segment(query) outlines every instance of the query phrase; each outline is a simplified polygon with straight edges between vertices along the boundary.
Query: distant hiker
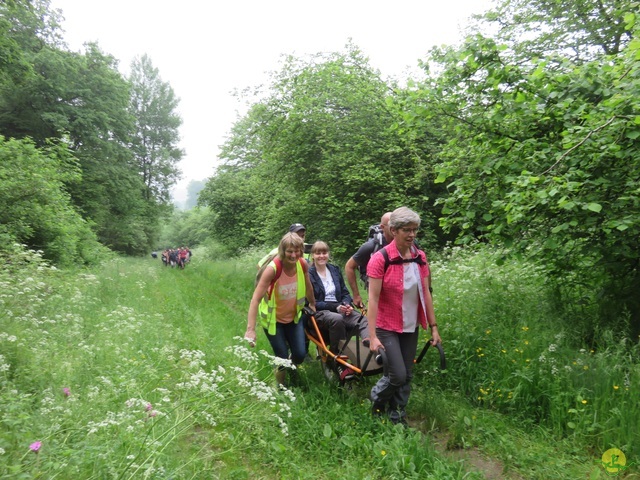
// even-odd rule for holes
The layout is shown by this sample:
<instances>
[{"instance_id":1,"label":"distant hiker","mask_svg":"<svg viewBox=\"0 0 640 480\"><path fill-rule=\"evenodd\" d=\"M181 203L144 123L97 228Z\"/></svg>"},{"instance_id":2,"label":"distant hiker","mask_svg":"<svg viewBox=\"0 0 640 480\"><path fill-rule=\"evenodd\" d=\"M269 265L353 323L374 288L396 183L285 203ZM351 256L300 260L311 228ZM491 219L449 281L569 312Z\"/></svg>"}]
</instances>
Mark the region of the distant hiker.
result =
<instances>
[{"instance_id":1,"label":"distant hiker","mask_svg":"<svg viewBox=\"0 0 640 480\"><path fill-rule=\"evenodd\" d=\"M178 262L178 250L176 249L170 249L169 252L169 261L172 268L176 266Z\"/></svg>"},{"instance_id":2,"label":"distant hiker","mask_svg":"<svg viewBox=\"0 0 640 480\"><path fill-rule=\"evenodd\" d=\"M181 247L178 251L178 266L182 269L184 269L186 264L188 260L188 251L186 247Z\"/></svg>"}]
</instances>

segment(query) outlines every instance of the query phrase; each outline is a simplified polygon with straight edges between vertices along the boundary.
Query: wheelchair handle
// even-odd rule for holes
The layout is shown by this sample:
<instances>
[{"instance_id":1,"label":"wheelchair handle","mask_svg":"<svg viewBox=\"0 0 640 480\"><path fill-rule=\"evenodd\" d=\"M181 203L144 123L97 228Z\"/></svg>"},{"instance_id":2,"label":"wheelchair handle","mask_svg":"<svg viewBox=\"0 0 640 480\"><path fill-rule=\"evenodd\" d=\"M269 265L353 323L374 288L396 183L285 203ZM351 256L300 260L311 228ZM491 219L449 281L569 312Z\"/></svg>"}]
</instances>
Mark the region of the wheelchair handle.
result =
<instances>
[{"instance_id":1,"label":"wheelchair handle","mask_svg":"<svg viewBox=\"0 0 640 480\"><path fill-rule=\"evenodd\" d=\"M439 342L435 346L438 351L440 359L440 370L446 370L447 366L446 365L446 359L443 347ZM432 345L430 340L426 342L426 343L418 357L415 361L415 363L420 363L424 357L428 350Z\"/></svg>"},{"instance_id":2,"label":"wheelchair handle","mask_svg":"<svg viewBox=\"0 0 640 480\"><path fill-rule=\"evenodd\" d=\"M385 351L382 347L377 350L377 353L375 357L375 360L378 365L386 365L387 363L387 356Z\"/></svg>"}]
</instances>

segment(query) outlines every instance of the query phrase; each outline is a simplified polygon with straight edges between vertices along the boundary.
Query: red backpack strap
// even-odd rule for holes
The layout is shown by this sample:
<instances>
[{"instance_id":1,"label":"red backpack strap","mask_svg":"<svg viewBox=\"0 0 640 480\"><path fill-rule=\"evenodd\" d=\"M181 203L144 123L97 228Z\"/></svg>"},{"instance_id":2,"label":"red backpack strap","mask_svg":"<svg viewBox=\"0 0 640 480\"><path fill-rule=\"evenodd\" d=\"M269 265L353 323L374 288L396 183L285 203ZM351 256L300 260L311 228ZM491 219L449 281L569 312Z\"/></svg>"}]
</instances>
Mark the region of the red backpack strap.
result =
<instances>
[{"instance_id":1,"label":"red backpack strap","mask_svg":"<svg viewBox=\"0 0 640 480\"><path fill-rule=\"evenodd\" d=\"M282 262L279 257L275 257L273 261L275 265L275 275L273 279L270 284L268 291L268 298L271 298L272 293L275 286L276 281L278 280L282 273Z\"/></svg>"},{"instance_id":2,"label":"red backpack strap","mask_svg":"<svg viewBox=\"0 0 640 480\"><path fill-rule=\"evenodd\" d=\"M283 267L282 262L278 256L272 260L276 266L274 279L272 280L268 290L268 297L271 298L272 293L275 286L276 281L278 280L282 273ZM301 265L303 272L306 274L308 270L308 263L303 259L301 258L297 260Z\"/></svg>"}]
</instances>

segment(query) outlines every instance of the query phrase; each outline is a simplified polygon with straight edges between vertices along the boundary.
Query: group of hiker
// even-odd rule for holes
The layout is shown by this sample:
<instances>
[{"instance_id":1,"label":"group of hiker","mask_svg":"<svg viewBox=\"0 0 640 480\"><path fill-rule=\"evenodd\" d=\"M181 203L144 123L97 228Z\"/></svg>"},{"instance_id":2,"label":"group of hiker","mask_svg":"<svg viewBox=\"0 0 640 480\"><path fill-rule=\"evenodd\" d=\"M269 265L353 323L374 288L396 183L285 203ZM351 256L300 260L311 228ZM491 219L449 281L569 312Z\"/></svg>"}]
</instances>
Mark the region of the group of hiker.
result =
<instances>
[{"instance_id":1,"label":"group of hiker","mask_svg":"<svg viewBox=\"0 0 640 480\"><path fill-rule=\"evenodd\" d=\"M330 263L330 247L324 240L305 245L306 229L301 223L293 223L276 248L259 262L256 286L250 303L245 338L254 347L258 322L263 329L277 358L288 359L295 365L300 365L307 355L308 346L305 340L303 309L312 312L320 328L328 330L330 349L335 352L349 329L359 328L362 345L375 353L384 350L387 359L385 373L373 387L370 396L373 415L388 417L391 422L406 425L406 406L408 402L420 327L431 329L431 344L440 343L431 294L429 268L425 253L419 249L415 241L421 222L419 215L408 207L401 207L382 216L377 235L367 240L349 260L344 269L353 296L349 293L339 268ZM357 281L358 269L368 292L367 316L360 318L356 310L365 308ZM275 368L276 382L285 385L287 369L280 365ZM343 382L354 374L342 366L338 371ZM303 258L306 252L310 259Z\"/></svg>"},{"instance_id":2,"label":"group of hiker","mask_svg":"<svg viewBox=\"0 0 640 480\"><path fill-rule=\"evenodd\" d=\"M187 247L183 246L184 247L171 248L167 248L161 252L161 259L164 266L175 268L176 267L184 269L186 265L190 260L192 255L192 251ZM152 257L157 259L157 252L152 252Z\"/></svg>"}]
</instances>

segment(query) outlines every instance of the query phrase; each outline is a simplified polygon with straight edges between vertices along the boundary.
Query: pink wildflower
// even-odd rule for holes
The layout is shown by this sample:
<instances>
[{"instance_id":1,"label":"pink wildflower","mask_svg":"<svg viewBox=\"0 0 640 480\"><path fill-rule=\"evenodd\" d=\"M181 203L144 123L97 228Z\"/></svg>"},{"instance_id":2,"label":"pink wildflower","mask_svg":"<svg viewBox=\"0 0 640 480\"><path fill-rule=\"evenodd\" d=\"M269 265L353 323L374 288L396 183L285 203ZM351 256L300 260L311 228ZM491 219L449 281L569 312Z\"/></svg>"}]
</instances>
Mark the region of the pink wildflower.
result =
<instances>
[{"instance_id":1,"label":"pink wildflower","mask_svg":"<svg viewBox=\"0 0 640 480\"><path fill-rule=\"evenodd\" d=\"M29 446L30 450L36 453L38 452L41 447L42 444L41 441L37 441L33 443Z\"/></svg>"},{"instance_id":2,"label":"pink wildflower","mask_svg":"<svg viewBox=\"0 0 640 480\"><path fill-rule=\"evenodd\" d=\"M157 411L154 410L150 412L149 415L151 417L156 417L157 415Z\"/></svg>"},{"instance_id":3,"label":"pink wildflower","mask_svg":"<svg viewBox=\"0 0 640 480\"><path fill-rule=\"evenodd\" d=\"M65 387L62 389L65 397L69 397L71 394L70 389L67 387Z\"/></svg>"},{"instance_id":4,"label":"pink wildflower","mask_svg":"<svg viewBox=\"0 0 640 480\"><path fill-rule=\"evenodd\" d=\"M151 403L147 403L146 407L146 411L149 411L153 409L151 408L153 408Z\"/></svg>"}]
</instances>

